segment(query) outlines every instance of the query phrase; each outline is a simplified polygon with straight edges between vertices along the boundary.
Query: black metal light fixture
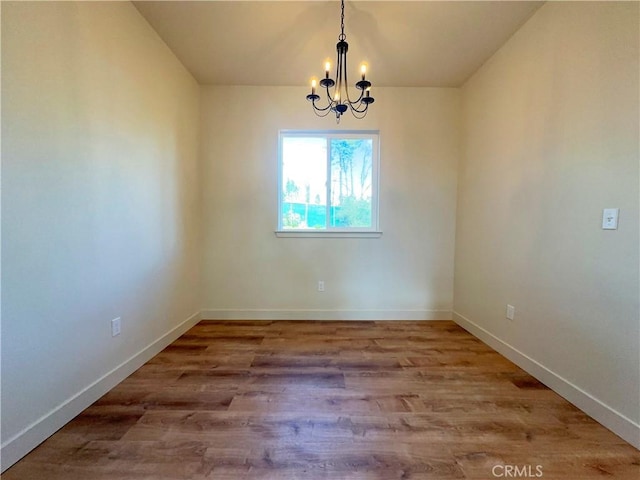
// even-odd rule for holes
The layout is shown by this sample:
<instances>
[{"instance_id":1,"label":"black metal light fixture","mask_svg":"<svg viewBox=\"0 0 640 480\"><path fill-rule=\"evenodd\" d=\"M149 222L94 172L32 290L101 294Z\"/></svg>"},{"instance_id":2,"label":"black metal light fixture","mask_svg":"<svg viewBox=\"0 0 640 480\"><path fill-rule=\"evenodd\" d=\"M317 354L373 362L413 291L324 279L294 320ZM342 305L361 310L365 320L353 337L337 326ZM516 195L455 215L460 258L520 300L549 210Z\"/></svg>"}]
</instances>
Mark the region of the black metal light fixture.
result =
<instances>
[{"instance_id":1,"label":"black metal light fixture","mask_svg":"<svg viewBox=\"0 0 640 480\"><path fill-rule=\"evenodd\" d=\"M331 65L328 61L325 66L325 78L319 81L319 86L325 89L328 103L321 108L317 103L321 96L315 93L317 85L315 78L311 83L311 93L305 97L311 101L315 115L323 117L334 111L338 124L341 116L349 109L355 118L365 118L369 105L374 102L374 98L370 95L371 83L366 80L366 65L361 65L361 80L355 83L356 90L360 90L359 98L351 102L347 80L347 57L348 45L344 31L344 0L341 0L341 33L338 37L337 52L336 81L329 77Z\"/></svg>"}]
</instances>

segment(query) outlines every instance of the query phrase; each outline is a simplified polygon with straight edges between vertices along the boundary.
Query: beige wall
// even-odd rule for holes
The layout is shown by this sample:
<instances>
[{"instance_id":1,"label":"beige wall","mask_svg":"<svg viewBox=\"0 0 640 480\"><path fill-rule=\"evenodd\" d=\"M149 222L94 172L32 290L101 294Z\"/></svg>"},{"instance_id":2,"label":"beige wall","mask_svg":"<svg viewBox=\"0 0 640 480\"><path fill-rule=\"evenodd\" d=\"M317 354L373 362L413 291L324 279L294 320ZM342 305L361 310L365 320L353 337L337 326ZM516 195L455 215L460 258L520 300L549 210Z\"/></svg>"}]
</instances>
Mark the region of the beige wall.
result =
<instances>
[{"instance_id":1,"label":"beige wall","mask_svg":"<svg viewBox=\"0 0 640 480\"><path fill-rule=\"evenodd\" d=\"M520 358L577 403L631 441L640 446L639 297L638 269L639 265L639 163L639 3L552 2L543 6L486 65L463 87L463 151L459 177L455 269L455 318L516 358ZM619 230L601 230L602 208L620 207ZM515 305L516 315L514 322L505 319L505 304Z\"/></svg>"},{"instance_id":2,"label":"beige wall","mask_svg":"<svg viewBox=\"0 0 640 480\"><path fill-rule=\"evenodd\" d=\"M354 121L348 114L338 127L333 118L315 118L305 97L308 89L292 87L202 87L201 149L204 163L204 207L205 251L203 316L214 318L450 318L452 302L456 177L459 143L459 91L455 89L380 88L371 112L365 120ZM277 212L277 146L279 129L380 129L381 177L380 225L384 233L380 239L276 238ZM326 292L317 292L317 280L325 280Z\"/></svg>"},{"instance_id":3,"label":"beige wall","mask_svg":"<svg viewBox=\"0 0 640 480\"><path fill-rule=\"evenodd\" d=\"M143 354L118 371L119 366L199 311L199 259L198 124L198 85L130 3L113 2L2 2L2 416L3 468L82 409L108 382L112 383L145 358ZM110 319L122 317L122 335L111 338ZM97 386L95 382L111 372L107 382Z\"/></svg>"}]
</instances>

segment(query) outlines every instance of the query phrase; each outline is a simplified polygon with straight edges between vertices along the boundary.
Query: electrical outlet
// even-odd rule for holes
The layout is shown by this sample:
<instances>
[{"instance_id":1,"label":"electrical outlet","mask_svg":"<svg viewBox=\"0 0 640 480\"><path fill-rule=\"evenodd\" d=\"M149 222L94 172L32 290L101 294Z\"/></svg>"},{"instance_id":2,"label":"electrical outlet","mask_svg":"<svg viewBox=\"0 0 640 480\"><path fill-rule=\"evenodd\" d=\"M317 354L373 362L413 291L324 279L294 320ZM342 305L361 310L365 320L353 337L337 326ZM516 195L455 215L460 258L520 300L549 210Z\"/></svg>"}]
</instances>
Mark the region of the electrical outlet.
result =
<instances>
[{"instance_id":1,"label":"electrical outlet","mask_svg":"<svg viewBox=\"0 0 640 480\"><path fill-rule=\"evenodd\" d=\"M321 280L319 281L318 282L318 292L324 292L325 290L325 282Z\"/></svg>"},{"instance_id":2,"label":"electrical outlet","mask_svg":"<svg viewBox=\"0 0 640 480\"><path fill-rule=\"evenodd\" d=\"M506 318L510 320L514 320L515 314L515 307L511 305L507 304L506 309Z\"/></svg>"},{"instance_id":3,"label":"electrical outlet","mask_svg":"<svg viewBox=\"0 0 640 480\"><path fill-rule=\"evenodd\" d=\"M618 224L619 208L605 208L603 211L602 225L602 229L611 230L615 230L618 228Z\"/></svg>"},{"instance_id":4,"label":"electrical outlet","mask_svg":"<svg viewBox=\"0 0 640 480\"><path fill-rule=\"evenodd\" d=\"M112 337L114 337L120 335L121 331L121 317L118 317L111 320L111 331Z\"/></svg>"}]
</instances>

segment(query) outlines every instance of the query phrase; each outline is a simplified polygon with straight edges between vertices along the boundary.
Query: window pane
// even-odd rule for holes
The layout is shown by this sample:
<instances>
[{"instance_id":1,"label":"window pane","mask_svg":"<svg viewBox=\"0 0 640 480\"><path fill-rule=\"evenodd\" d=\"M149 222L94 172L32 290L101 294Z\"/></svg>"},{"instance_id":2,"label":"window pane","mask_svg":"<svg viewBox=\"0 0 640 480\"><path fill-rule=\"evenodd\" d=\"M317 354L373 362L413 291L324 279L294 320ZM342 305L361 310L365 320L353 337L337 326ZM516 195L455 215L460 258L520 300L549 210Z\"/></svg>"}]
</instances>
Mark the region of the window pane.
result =
<instances>
[{"instance_id":1,"label":"window pane","mask_svg":"<svg viewBox=\"0 0 640 480\"><path fill-rule=\"evenodd\" d=\"M373 141L369 139L330 139L331 165L331 194L330 227L370 228L372 224L372 157Z\"/></svg>"},{"instance_id":2,"label":"window pane","mask_svg":"<svg viewBox=\"0 0 640 480\"><path fill-rule=\"evenodd\" d=\"M282 137L282 196L281 201L282 229L326 229L326 210L327 142L326 138L310 137Z\"/></svg>"}]
</instances>

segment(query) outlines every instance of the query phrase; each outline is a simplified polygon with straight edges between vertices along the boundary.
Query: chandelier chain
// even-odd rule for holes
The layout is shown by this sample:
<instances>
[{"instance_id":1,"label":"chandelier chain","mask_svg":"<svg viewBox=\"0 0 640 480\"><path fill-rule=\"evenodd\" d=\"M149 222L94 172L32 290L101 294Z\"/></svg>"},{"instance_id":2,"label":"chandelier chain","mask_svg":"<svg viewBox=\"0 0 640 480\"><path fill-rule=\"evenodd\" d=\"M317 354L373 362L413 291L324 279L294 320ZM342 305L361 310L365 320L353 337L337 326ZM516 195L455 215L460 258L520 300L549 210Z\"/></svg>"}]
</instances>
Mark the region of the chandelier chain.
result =
<instances>
[{"instance_id":1,"label":"chandelier chain","mask_svg":"<svg viewBox=\"0 0 640 480\"><path fill-rule=\"evenodd\" d=\"M346 36L344 32L344 0L341 0L341 33L338 37L340 41L344 41L346 38Z\"/></svg>"}]
</instances>

